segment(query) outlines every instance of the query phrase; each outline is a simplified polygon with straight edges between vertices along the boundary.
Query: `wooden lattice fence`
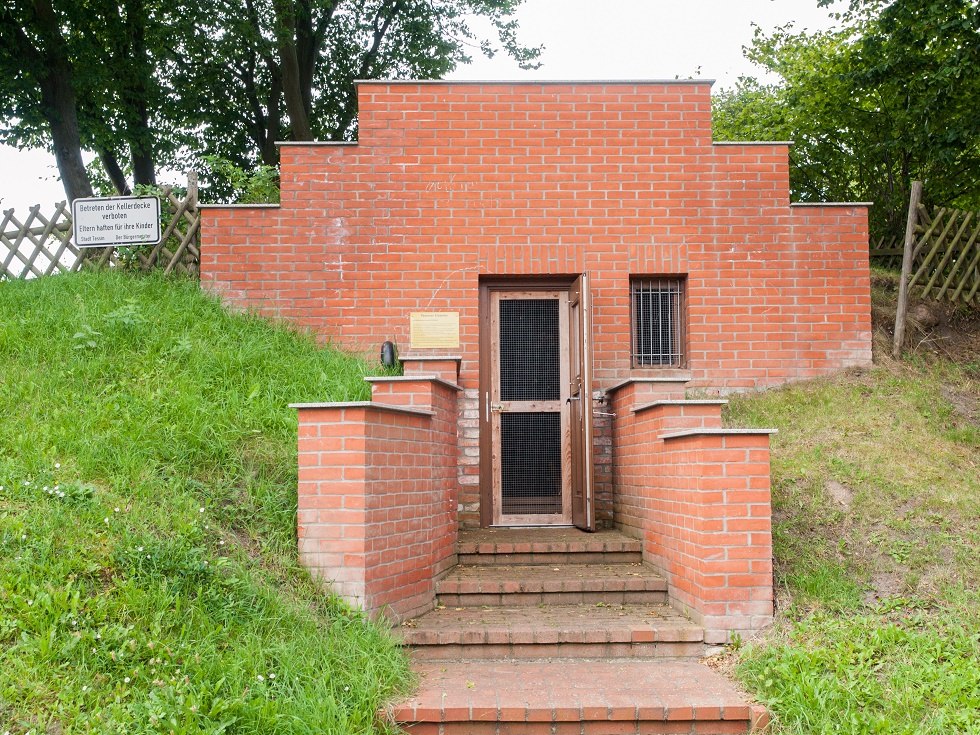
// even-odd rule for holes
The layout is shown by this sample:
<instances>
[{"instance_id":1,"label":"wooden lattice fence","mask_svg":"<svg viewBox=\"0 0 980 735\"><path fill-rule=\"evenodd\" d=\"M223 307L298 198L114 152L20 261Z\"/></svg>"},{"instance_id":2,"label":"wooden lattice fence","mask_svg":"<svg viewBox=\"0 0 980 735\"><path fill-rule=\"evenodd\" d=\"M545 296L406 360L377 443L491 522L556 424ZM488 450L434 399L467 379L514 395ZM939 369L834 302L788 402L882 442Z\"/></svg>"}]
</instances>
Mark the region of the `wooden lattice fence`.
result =
<instances>
[{"instance_id":1,"label":"wooden lattice fence","mask_svg":"<svg viewBox=\"0 0 980 735\"><path fill-rule=\"evenodd\" d=\"M200 217L197 204L197 182L195 174L189 174L186 196L179 198L170 186L163 187L158 194L161 200L161 241L155 246L92 248L77 248L73 241L71 209L67 202L59 202L51 216L42 215L40 204L30 207L27 216L20 220L13 209L5 210L0 218L0 279L26 279L59 273L73 272L84 268L125 267L146 271L161 268L167 273L175 272L197 276L200 261L199 242Z\"/></svg>"},{"instance_id":2,"label":"wooden lattice fence","mask_svg":"<svg viewBox=\"0 0 980 735\"><path fill-rule=\"evenodd\" d=\"M980 306L980 213L941 207L929 207L919 203L916 208L915 238L912 244L911 268L909 272L908 289L916 289L920 297ZM885 246L881 241L871 249L870 254L875 263L889 267L901 267L904 249L899 242L893 240Z\"/></svg>"},{"instance_id":3,"label":"wooden lattice fence","mask_svg":"<svg viewBox=\"0 0 980 735\"><path fill-rule=\"evenodd\" d=\"M946 207L927 207L921 204L923 183L915 180L912 184L905 236L900 252L902 257L892 354L897 360L903 348L910 293L916 288L922 297L980 307L980 214ZM891 252L880 257L892 257Z\"/></svg>"},{"instance_id":4,"label":"wooden lattice fence","mask_svg":"<svg viewBox=\"0 0 980 735\"><path fill-rule=\"evenodd\" d=\"M872 244L870 248L870 256L876 265L887 268L901 268L903 251L901 239L893 236L889 238L882 236L877 242Z\"/></svg>"}]
</instances>

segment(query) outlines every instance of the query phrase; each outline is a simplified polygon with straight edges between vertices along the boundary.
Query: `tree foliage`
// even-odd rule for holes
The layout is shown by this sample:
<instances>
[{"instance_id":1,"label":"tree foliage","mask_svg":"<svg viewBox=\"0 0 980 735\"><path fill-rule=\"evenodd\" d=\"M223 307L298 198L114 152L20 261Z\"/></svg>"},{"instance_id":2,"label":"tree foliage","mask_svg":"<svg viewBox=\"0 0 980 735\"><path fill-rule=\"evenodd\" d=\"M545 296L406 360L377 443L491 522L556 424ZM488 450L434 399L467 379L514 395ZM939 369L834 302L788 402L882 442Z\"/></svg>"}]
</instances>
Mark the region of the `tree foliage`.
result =
<instances>
[{"instance_id":1,"label":"tree foliage","mask_svg":"<svg viewBox=\"0 0 980 735\"><path fill-rule=\"evenodd\" d=\"M873 201L872 229L875 234L901 234L912 179L925 180L926 196L933 202L980 208L980 118L975 109L980 96L980 7L969 0L893 0L857 0L840 17L842 28L816 33L801 33L788 26L767 34L758 29L746 56L779 77L779 83L769 85L744 77L734 89L720 93L715 100L715 129L718 139L788 139L794 142L791 152L791 180L794 196L803 201Z\"/></svg>"},{"instance_id":2,"label":"tree foliage","mask_svg":"<svg viewBox=\"0 0 980 735\"><path fill-rule=\"evenodd\" d=\"M521 0L189 0L180 4L151 0L7 0L0 7L0 141L20 147L46 147L54 150L69 198L91 195L92 185L81 159L81 149L95 151L106 176L120 193L128 192L132 185L153 185L159 167L188 165L197 155L215 156L240 167L278 164L277 140L350 139L356 135L356 80L370 78L441 78L477 52L490 56L502 50L527 67L536 66L541 50L520 44L513 15Z\"/></svg>"}]
</instances>

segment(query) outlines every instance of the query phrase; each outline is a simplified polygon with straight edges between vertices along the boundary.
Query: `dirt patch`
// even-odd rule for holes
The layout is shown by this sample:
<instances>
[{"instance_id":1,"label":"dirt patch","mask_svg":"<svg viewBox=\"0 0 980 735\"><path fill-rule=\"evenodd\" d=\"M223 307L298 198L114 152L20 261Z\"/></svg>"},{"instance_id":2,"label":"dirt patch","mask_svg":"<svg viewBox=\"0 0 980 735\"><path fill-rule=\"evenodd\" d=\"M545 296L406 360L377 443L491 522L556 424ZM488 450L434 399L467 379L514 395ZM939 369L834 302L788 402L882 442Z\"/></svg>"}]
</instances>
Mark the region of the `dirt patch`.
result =
<instances>
[{"instance_id":1,"label":"dirt patch","mask_svg":"<svg viewBox=\"0 0 980 735\"><path fill-rule=\"evenodd\" d=\"M828 494L833 500L847 510L851 507L853 500L853 491L845 485L836 481L832 480L826 483L825 488Z\"/></svg>"},{"instance_id":2,"label":"dirt patch","mask_svg":"<svg viewBox=\"0 0 980 735\"><path fill-rule=\"evenodd\" d=\"M871 582L871 587L865 595L864 600L865 604L872 605L881 600L901 595L906 590L906 586L901 575L894 572L878 572L872 575Z\"/></svg>"},{"instance_id":3,"label":"dirt patch","mask_svg":"<svg viewBox=\"0 0 980 735\"><path fill-rule=\"evenodd\" d=\"M945 385L941 391L943 396L952 406L954 410L959 416L972 423L980 424L980 397L967 392L953 389Z\"/></svg>"},{"instance_id":4,"label":"dirt patch","mask_svg":"<svg viewBox=\"0 0 980 735\"><path fill-rule=\"evenodd\" d=\"M976 366L976 372L980 375L980 306L955 305L950 303L918 298L913 292L910 296L906 333L906 349L922 355L935 354L967 366ZM874 334L874 349L876 361L885 360L890 353L894 334L898 274L873 272L871 277L872 291L872 314Z\"/></svg>"}]
</instances>

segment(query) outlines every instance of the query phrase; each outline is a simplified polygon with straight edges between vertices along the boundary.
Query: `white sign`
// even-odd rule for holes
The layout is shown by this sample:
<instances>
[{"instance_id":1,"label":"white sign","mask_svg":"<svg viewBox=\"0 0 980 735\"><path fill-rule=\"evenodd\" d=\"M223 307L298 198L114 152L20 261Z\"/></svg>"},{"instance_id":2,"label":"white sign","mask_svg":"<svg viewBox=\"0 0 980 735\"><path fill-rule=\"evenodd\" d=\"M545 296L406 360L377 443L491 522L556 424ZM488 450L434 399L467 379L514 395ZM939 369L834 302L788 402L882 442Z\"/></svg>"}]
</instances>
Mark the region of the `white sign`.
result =
<instances>
[{"instance_id":1,"label":"white sign","mask_svg":"<svg viewBox=\"0 0 980 735\"><path fill-rule=\"evenodd\" d=\"M147 244L156 244L161 240L160 203L156 196L134 196L130 197L88 198L74 200L72 204L72 216L74 228L74 244L78 247L96 247Z\"/></svg>"}]
</instances>

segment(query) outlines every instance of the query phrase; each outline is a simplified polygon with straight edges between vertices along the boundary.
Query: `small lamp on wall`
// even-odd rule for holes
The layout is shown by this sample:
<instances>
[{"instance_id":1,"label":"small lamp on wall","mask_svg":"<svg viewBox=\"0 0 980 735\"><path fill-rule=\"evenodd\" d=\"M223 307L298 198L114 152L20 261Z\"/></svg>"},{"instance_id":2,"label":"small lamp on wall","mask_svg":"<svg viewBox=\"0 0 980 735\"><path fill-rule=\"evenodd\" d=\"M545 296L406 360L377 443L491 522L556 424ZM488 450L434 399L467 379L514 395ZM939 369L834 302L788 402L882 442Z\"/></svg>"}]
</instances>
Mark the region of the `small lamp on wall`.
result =
<instances>
[{"instance_id":1,"label":"small lamp on wall","mask_svg":"<svg viewBox=\"0 0 980 735\"><path fill-rule=\"evenodd\" d=\"M385 341L381 346L380 359L383 366L387 368L394 368L397 364L397 351L395 345L392 341Z\"/></svg>"}]
</instances>

